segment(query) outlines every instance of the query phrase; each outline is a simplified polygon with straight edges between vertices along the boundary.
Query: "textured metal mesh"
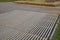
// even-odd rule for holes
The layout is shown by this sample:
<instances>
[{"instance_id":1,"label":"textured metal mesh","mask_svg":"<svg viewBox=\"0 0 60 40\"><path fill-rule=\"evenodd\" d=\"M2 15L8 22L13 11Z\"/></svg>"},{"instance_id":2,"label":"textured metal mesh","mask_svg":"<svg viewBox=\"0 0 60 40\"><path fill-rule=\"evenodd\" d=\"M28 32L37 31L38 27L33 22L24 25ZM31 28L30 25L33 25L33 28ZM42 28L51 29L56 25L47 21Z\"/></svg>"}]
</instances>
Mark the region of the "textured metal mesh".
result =
<instances>
[{"instance_id":1,"label":"textured metal mesh","mask_svg":"<svg viewBox=\"0 0 60 40\"><path fill-rule=\"evenodd\" d=\"M51 32L58 17L58 15L56 14L40 13L38 12L32 12L17 10L19 11L15 10L17 11L7 12L9 13L0 14L0 40L47 40L50 35Z\"/></svg>"}]
</instances>

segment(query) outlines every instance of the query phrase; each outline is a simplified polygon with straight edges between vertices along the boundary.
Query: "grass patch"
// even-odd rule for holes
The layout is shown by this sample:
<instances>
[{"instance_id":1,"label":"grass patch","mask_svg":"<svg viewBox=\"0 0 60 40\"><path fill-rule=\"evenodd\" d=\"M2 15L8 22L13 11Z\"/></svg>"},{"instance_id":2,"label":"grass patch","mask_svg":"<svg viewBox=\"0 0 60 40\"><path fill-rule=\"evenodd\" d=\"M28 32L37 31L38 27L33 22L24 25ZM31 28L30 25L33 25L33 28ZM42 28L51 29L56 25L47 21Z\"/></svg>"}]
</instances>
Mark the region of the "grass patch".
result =
<instances>
[{"instance_id":1,"label":"grass patch","mask_svg":"<svg viewBox=\"0 0 60 40\"><path fill-rule=\"evenodd\" d=\"M60 40L60 19L59 22L55 32L52 40Z\"/></svg>"},{"instance_id":2,"label":"grass patch","mask_svg":"<svg viewBox=\"0 0 60 40\"><path fill-rule=\"evenodd\" d=\"M45 0L32 0L34 1L41 2L45 2Z\"/></svg>"},{"instance_id":3,"label":"grass patch","mask_svg":"<svg viewBox=\"0 0 60 40\"><path fill-rule=\"evenodd\" d=\"M17 0L0 0L0 2L10 2L15 1Z\"/></svg>"},{"instance_id":4,"label":"grass patch","mask_svg":"<svg viewBox=\"0 0 60 40\"><path fill-rule=\"evenodd\" d=\"M16 1L18 0L0 0L0 2L9 2ZM46 0L29 0L32 1L37 1L44 2ZM22 1L29 1L27 0L19 0Z\"/></svg>"},{"instance_id":5,"label":"grass patch","mask_svg":"<svg viewBox=\"0 0 60 40\"><path fill-rule=\"evenodd\" d=\"M0 0L0 2L9 2L16 1L18 0ZM28 0L31 1L35 1L40 2L44 2L46 0ZM29 1L27 0L19 0L22 1Z\"/></svg>"}]
</instances>

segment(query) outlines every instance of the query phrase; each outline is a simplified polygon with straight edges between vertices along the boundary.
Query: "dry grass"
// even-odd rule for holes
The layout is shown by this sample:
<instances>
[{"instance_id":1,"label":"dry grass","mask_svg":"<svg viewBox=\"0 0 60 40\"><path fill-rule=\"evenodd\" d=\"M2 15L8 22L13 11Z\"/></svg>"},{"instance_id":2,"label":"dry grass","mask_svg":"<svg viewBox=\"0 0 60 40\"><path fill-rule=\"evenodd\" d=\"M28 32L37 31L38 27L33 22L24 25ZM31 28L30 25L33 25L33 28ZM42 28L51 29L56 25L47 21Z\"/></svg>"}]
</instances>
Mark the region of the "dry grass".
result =
<instances>
[{"instance_id":1,"label":"dry grass","mask_svg":"<svg viewBox=\"0 0 60 40\"><path fill-rule=\"evenodd\" d=\"M54 7L59 5L60 3L60 2L56 2L52 3L54 2L49 3L45 2L41 1L43 2L38 1L40 2L36 1L15 1L15 3L22 4L26 4L37 5L46 6L50 6Z\"/></svg>"}]
</instances>

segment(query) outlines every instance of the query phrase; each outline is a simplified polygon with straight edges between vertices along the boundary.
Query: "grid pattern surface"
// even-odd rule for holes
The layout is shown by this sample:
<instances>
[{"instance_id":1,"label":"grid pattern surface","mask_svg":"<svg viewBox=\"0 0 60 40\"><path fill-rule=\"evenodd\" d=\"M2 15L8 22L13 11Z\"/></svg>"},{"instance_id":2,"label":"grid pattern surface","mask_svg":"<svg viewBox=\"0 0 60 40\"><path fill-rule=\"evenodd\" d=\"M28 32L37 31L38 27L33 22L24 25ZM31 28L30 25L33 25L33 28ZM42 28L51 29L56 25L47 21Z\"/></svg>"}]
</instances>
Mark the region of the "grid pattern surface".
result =
<instances>
[{"instance_id":1,"label":"grid pattern surface","mask_svg":"<svg viewBox=\"0 0 60 40\"><path fill-rule=\"evenodd\" d=\"M54 28L54 25L58 17L58 15L56 14L40 13L41 12L31 12L19 10L16 10L14 11L2 14L0 14L0 40L47 40L49 37L51 33L53 28Z\"/></svg>"}]
</instances>

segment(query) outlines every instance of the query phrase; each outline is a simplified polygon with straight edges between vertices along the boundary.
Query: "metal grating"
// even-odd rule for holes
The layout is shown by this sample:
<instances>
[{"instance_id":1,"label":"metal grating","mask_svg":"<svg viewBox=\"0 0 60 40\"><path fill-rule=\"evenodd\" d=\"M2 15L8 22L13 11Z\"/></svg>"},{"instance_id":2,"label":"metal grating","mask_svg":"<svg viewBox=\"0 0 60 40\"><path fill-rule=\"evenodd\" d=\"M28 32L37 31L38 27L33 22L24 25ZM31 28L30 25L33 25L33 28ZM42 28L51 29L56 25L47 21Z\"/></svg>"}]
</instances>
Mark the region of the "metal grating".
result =
<instances>
[{"instance_id":1,"label":"metal grating","mask_svg":"<svg viewBox=\"0 0 60 40\"><path fill-rule=\"evenodd\" d=\"M58 17L59 16L53 15L46 15L48 16L44 17L46 19L42 20L42 23L39 22L39 23L35 25L33 23L33 27L35 28L33 28L29 31L23 34L22 38L17 37L20 35L18 34L17 34L13 37L8 38L8 39L13 40L48 40L48 39L53 28L56 21Z\"/></svg>"},{"instance_id":2,"label":"metal grating","mask_svg":"<svg viewBox=\"0 0 60 40\"><path fill-rule=\"evenodd\" d=\"M26 11L21 11L21 10L20 11L9 12L9 14L8 13L7 14L2 14L0 15L0 40L48 40L48 38L50 37L51 34L52 33L53 29L58 18L58 15L57 14L48 14L48 13L45 14L45 13L38 13L38 12L26 12ZM21 18L21 17L23 17ZM6 20L8 20L6 21ZM26 30L26 29L28 29ZM16 14L17 13L17 14ZM22 19L23 18L23 19Z\"/></svg>"},{"instance_id":3,"label":"metal grating","mask_svg":"<svg viewBox=\"0 0 60 40\"><path fill-rule=\"evenodd\" d=\"M33 26L35 27L27 33L26 32L21 40L48 40L50 34L53 28L56 21L58 17L58 16L51 15L47 15L43 21L42 19L42 23L38 23L38 24Z\"/></svg>"}]
</instances>

